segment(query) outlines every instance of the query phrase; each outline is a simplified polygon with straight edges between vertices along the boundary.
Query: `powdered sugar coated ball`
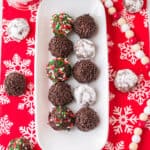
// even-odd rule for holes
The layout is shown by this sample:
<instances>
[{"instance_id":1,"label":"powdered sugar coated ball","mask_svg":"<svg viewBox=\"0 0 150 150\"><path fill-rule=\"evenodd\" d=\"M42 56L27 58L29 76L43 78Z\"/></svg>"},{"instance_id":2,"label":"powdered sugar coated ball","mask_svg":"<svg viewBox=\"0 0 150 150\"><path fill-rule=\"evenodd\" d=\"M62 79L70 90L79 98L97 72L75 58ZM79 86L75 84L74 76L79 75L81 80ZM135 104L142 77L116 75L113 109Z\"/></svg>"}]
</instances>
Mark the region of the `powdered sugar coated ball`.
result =
<instances>
[{"instance_id":1,"label":"powdered sugar coated ball","mask_svg":"<svg viewBox=\"0 0 150 150\"><path fill-rule=\"evenodd\" d=\"M95 90L91 87L87 85L80 85L79 87L75 88L74 94L75 100L76 98L77 104L78 104L82 106L93 105L96 101L96 94Z\"/></svg>"},{"instance_id":2,"label":"powdered sugar coated ball","mask_svg":"<svg viewBox=\"0 0 150 150\"><path fill-rule=\"evenodd\" d=\"M131 70L127 69L122 69L124 70L119 70L116 75L114 83L116 88L120 91L123 92L128 92L132 90L136 85L138 81L138 78L136 74Z\"/></svg>"},{"instance_id":3,"label":"powdered sugar coated ball","mask_svg":"<svg viewBox=\"0 0 150 150\"><path fill-rule=\"evenodd\" d=\"M13 38L14 39L18 40L22 40L27 37L28 33L29 35L30 28L28 23L27 20L26 20L23 18L17 18L13 20L9 23L8 28L8 32L9 36Z\"/></svg>"},{"instance_id":4,"label":"powdered sugar coated ball","mask_svg":"<svg viewBox=\"0 0 150 150\"><path fill-rule=\"evenodd\" d=\"M81 39L78 41L77 42L74 47L76 55L78 59L90 59L95 57L95 48L96 50L94 42L91 41L87 39Z\"/></svg>"}]
</instances>

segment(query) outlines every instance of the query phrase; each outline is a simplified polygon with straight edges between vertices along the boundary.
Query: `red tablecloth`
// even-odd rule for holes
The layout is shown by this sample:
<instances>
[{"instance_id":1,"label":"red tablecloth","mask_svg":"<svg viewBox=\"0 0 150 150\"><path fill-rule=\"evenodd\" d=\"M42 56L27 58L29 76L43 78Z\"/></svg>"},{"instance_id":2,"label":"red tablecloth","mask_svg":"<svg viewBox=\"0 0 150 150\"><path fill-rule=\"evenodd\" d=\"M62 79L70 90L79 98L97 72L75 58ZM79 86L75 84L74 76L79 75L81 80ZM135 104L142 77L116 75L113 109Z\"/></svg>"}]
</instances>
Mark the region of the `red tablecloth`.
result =
<instances>
[{"instance_id":1,"label":"red tablecloth","mask_svg":"<svg viewBox=\"0 0 150 150\"><path fill-rule=\"evenodd\" d=\"M37 145L35 132L34 111L34 101L33 97L34 91L34 57L35 27L35 23L36 13L38 6L39 2L36 2L27 6L17 5L13 6L9 6L7 0L3 0L3 25L2 48L1 69L0 92L0 150L5 150L8 143L12 138L23 136L29 139L35 146L36 150L40 149ZM104 149L107 150L128 150L128 145L130 142L133 129L138 123L138 117L145 105L147 99L150 98L150 81L144 68L136 57L134 52L132 52L128 42L124 36L121 32L117 25L106 12L107 16L108 42L110 67L109 69L110 75L110 120L108 141ZM136 33L137 36L141 43L141 45L144 49L146 54L150 55L149 43L148 30L148 17L146 9L146 1L143 9L139 13L135 14L128 14L123 7L121 0L113 0L116 6L121 13L129 23ZM4 90L3 82L6 75L10 72L16 70L26 75L28 82L27 90L25 94L19 97L8 97ZM133 92L123 94L117 91L114 87L113 81L116 71L123 68L129 68L133 70L139 77L139 81L138 85ZM26 18L29 22L31 27L31 31L28 37L24 40L20 42L15 41L9 37L6 31L9 21L15 18L21 18L19 17ZM142 141L140 145L139 150L150 150L150 145L149 141L150 135L150 118L147 123L142 137Z\"/></svg>"}]
</instances>

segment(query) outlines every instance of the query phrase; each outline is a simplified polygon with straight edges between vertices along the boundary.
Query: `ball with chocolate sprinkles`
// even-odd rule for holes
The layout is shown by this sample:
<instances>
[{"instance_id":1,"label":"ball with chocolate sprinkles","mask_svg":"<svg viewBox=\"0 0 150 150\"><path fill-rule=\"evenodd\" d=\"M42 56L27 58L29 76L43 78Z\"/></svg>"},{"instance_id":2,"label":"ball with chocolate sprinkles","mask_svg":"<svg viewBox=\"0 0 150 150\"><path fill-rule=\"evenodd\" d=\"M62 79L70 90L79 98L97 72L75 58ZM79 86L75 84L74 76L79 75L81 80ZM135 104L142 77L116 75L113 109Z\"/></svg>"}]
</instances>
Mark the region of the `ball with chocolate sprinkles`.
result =
<instances>
[{"instance_id":1,"label":"ball with chocolate sprinkles","mask_svg":"<svg viewBox=\"0 0 150 150\"><path fill-rule=\"evenodd\" d=\"M71 86L68 84L64 82L58 82L53 85L51 87L49 91L49 93L48 97L50 101L53 105L58 106L60 105L61 106L68 104L73 101L74 97L73 99L73 95L71 90Z\"/></svg>"},{"instance_id":2,"label":"ball with chocolate sprinkles","mask_svg":"<svg viewBox=\"0 0 150 150\"><path fill-rule=\"evenodd\" d=\"M50 126L55 130L70 130L72 127L73 129L73 127L75 123L75 114L68 108L64 106L63 107L61 106L57 106L59 107L55 107L52 111L52 112L49 113L48 120Z\"/></svg>"},{"instance_id":3,"label":"ball with chocolate sprinkles","mask_svg":"<svg viewBox=\"0 0 150 150\"><path fill-rule=\"evenodd\" d=\"M19 138L17 138L10 141L8 145L7 150L32 150L33 149L31 143L28 141L30 140L28 140L23 137Z\"/></svg>"},{"instance_id":4,"label":"ball with chocolate sprinkles","mask_svg":"<svg viewBox=\"0 0 150 150\"><path fill-rule=\"evenodd\" d=\"M67 38L68 37L60 36L56 36L52 38L49 44L49 49L53 56L57 57L61 57L64 58L69 56L69 53L70 55L72 51L73 53L73 45L72 41Z\"/></svg>"},{"instance_id":5,"label":"ball with chocolate sprinkles","mask_svg":"<svg viewBox=\"0 0 150 150\"><path fill-rule=\"evenodd\" d=\"M82 60L78 62L74 65L73 70L73 76L78 82L83 83L88 83L93 81L97 79L98 75L98 71L99 73L97 66L89 60Z\"/></svg>"},{"instance_id":6,"label":"ball with chocolate sprinkles","mask_svg":"<svg viewBox=\"0 0 150 150\"><path fill-rule=\"evenodd\" d=\"M92 109L88 107L83 107L85 108L81 108L76 114L76 120L75 122L78 129L82 131L86 131L85 132L93 129L97 127L99 123L99 121L100 121L98 116L96 112Z\"/></svg>"},{"instance_id":7,"label":"ball with chocolate sprinkles","mask_svg":"<svg viewBox=\"0 0 150 150\"><path fill-rule=\"evenodd\" d=\"M61 58L52 58L54 59L50 60L46 68L46 71L48 76L53 82L64 81L68 80L71 75L72 70L71 67L70 63L69 62L65 57L65 59Z\"/></svg>"},{"instance_id":8,"label":"ball with chocolate sprinkles","mask_svg":"<svg viewBox=\"0 0 150 150\"><path fill-rule=\"evenodd\" d=\"M8 95L13 96L17 96L21 95L25 92L26 84L26 80L25 76L21 74L16 72L13 72L9 74L6 78L4 82L5 90Z\"/></svg>"},{"instance_id":9,"label":"ball with chocolate sprinkles","mask_svg":"<svg viewBox=\"0 0 150 150\"><path fill-rule=\"evenodd\" d=\"M90 38L95 34L97 30L97 26L93 18L93 16L92 18L89 14L85 14L85 15L78 17L74 22L74 30L80 37L81 38Z\"/></svg>"}]
</instances>

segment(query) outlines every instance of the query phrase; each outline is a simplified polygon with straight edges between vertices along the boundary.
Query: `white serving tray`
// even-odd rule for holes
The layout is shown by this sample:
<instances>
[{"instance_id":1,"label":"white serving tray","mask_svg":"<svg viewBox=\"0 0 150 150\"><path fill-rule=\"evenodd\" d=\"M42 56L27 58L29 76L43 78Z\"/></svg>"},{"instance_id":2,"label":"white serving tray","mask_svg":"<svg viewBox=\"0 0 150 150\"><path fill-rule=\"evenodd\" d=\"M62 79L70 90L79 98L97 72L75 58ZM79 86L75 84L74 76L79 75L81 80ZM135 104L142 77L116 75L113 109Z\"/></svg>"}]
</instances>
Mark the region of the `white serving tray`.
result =
<instances>
[{"instance_id":1,"label":"white serving tray","mask_svg":"<svg viewBox=\"0 0 150 150\"><path fill-rule=\"evenodd\" d=\"M107 139L108 129L109 92L108 75L108 52L107 48L106 21L105 14L103 6L99 0L43 0L39 8L37 16L36 39L35 65L35 90L36 124L36 128L37 138L40 145L43 150L100 150L105 144ZM65 12L69 14L74 17L74 18L84 14L89 14L95 18L99 31L91 40L95 42L97 49L96 56L94 60L100 70L100 75L97 81L91 83L90 85L96 89L97 93L97 102L92 108L97 111L101 121L98 127L91 131L87 132L83 132L79 131L76 127L69 132L67 131L55 131L48 126L48 115L50 110L52 106L48 100L48 91L50 87L51 83L47 77L46 73L45 68L48 62L52 57L48 49L48 45L50 40L53 36L50 29L50 19L54 13L58 13L61 12ZM68 81L74 89L76 87L80 84L72 78ZM75 102L68 106L75 112L80 108ZM76 35L72 34L69 38L74 42L80 38ZM69 58L69 59L73 65L77 61L74 55Z\"/></svg>"}]
</instances>

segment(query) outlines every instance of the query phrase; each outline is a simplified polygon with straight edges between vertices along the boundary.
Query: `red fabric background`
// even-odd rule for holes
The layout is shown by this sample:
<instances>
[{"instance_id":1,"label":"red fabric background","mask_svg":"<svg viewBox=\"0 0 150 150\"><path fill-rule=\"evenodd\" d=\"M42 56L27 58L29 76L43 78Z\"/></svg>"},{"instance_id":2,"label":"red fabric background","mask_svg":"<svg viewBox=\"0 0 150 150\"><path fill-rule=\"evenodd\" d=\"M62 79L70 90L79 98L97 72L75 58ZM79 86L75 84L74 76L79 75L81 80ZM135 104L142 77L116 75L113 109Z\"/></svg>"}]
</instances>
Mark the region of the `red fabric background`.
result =
<instances>
[{"instance_id":1,"label":"red fabric background","mask_svg":"<svg viewBox=\"0 0 150 150\"><path fill-rule=\"evenodd\" d=\"M121 50L118 46L118 44L125 43L126 39L118 27L112 25L113 19L108 15L106 10L107 21L108 43L109 52L110 72L110 91L115 97L111 98L110 103L110 126L109 130L108 141L104 149L107 150L128 150L128 146L131 140L131 136L133 131L133 128L137 126L138 120L136 117L142 112L146 102L146 99L150 98L150 80L144 67L138 60L134 65L130 58L121 59ZM8 143L10 139L21 136L25 136L29 139L36 145L35 148L36 150L40 149L36 143L34 125L30 126L32 121L34 120L34 114L30 114L28 111L30 107L25 106L23 110L18 109L18 104L22 102L24 97L28 97L29 99L29 95L22 97L8 97L9 101L8 104L3 104L0 101L0 150L5 150ZM31 48L34 49L34 44L31 45L27 44L27 39L34 39L35 33L35 22L31 19L32 15L35 17L36 9L31 13L31 10L27 10L25 11L14 8L8 5L7 0L3 0L3 20L11 20L15 18L25 18L28 20L31 27L31 31L29 35L24 41L18 42L12 40L6 43L3 37L6 37L5 32L4 25L3 28L2 48L1 69L1 82L0 80L1 87L0 98L6 100L6 93L2 91L2 87L6 72L10 69L5 62L9 60L13 61L14 54L17 54L21 59L21 61L25 60L29 60L32 62L26 66L32 73L32 75L27 73L27 81L33 83L34 81L34 54L31 55L27 54L27 49ZM129 68L133 70L137 75L144 75L141 82L141 86L145 87L144 89L148 94L143 96L143 103L139 104L136 100L139 98L140 94L135 92L136 96L133 100L128 100L128 94L123 94L117 91L114 87L113 81L114 75L116 71L125 68ZM146 54L150 56L149 42L148 29L144 23L146 16L141 14L142 13L138 13L133 15L129 14L124 15L128 16L127 21L131 22L132 25L134 25L133 29L137 35L138 39L144 43L144 50ZM124 109L128 107L132 109L125 118L133 116L136 116L135 123L129 120L128 119L127 125L132 125L130 134L125 129L126 125L122 124L122 130L119 134L114 131L114 127L123 123L119 119L125 115ZM144 129L144 132L142 137L142 141L140 145L139 150L150 150L149 138L150 136L150 121L148 121L147 125ZM124 10L121 0L115 0L114 4L120 12L123 12ZM9 132L5 131L5 127L2 127L4 124L9 126L7 121L14 123L9 127L8 131ZM119 121L112 125L111 120L115 115L117 119ZM119 108L121 111L121 115L118 114L116 115L114 113L115 108ZM24 126L30 132L24 132L19 129ZM6 117L5 124L1 123L5 116ZM20 66L16 67L16 70L23 71L20 69L21 63ZM146 0L143 10L144 11L146 7ZM131 16L135 16L132 21ZM30 96L33 98L33 92Z\"/></svg>"}]
</instances>

